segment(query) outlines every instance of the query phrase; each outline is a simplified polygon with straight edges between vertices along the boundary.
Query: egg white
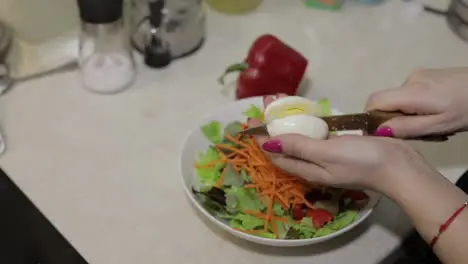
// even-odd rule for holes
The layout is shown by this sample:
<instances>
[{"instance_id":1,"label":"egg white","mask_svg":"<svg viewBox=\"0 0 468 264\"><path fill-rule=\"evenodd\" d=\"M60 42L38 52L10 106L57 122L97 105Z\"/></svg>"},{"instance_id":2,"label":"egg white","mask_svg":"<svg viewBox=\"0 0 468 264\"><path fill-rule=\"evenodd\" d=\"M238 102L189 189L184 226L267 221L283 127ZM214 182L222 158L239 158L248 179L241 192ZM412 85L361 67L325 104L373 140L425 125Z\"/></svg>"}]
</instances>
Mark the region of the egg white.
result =
<instances>
[{"instance_id":1,"label":"egg white","mask_svg":"<svg viewBox=\"0 0 468 264\"><path fill-rule=\"evenodd\" d=\"M328 127L327 123L320 118L310 115L300 114L298 115L290 115L283 118L273 120L267 124L267 130L270 136L276 136L284 134L298 134L309 137L315 139L326 139L328 136L329 127Z\"/></svg>"}]
</instances>

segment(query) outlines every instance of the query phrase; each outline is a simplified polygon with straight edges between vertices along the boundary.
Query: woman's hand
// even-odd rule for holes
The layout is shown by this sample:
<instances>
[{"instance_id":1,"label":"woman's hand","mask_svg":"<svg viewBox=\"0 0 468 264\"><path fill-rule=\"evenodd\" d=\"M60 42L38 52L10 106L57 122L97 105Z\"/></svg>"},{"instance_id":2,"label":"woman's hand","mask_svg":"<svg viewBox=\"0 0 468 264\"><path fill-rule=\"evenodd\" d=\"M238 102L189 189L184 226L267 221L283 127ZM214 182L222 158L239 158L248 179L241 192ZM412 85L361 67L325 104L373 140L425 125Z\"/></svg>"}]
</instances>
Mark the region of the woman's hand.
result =
<instances>
[{"instance_id":1,"label":"woman's hand","mask_svg":"<svg viewBox=\"0 0 468 264\"><path fill-rule=\"evenodd\" d=\"M257 141L269 155L275 165L291 173L310 181L327 185L351 187L362 187L372 189L389 195L392 190L388 188L395 187L400 179L405 180L405 175L414 175L423 170L432 171L419 154L403 141L389 138L354 136L343 136L333 137L327 140L314 140L304 136L291 134L270 138L264 136L256 137ZM286 95L280 95L264 97L264 105L267 106L276 99ZM250 120L248 125L253 126L258 125L259 121Z\"/></svg>"},{"instance_id":2,"label":"woman's hand","mask_svg":"<svg viewBox=\"0 0 468 264\"><path fill-rule=\"evenodd\" d=\"M400 111L414 116L401 117L395 118L382 125L376 132L376 136L392 136L400 138L412 138L429 135L447 135L468 130L468 68L448 68L450 69L430 70L421 70L413 72L408 78L402 87L384 90L376 93L371 96L367 104L367 110Z\"/></svg>"},{"instance_id":3,"label":"woman's hand","mask_svg":"<svg viewBox=\"0 0 468 264\"><path fill-rule=\"evenodd\" d=\"M341 187L358 187L370 189L389 195L394 192L392 188L404 184L405 178L422 174L418 172L432 170L417 152L404 142L396 139L358 136L349 135L333 137L328 140L315 140L299 135L290 134L268 139L262 146L264 150L270 153L273 164L293 174L312 182Z\"/></svg>"},{"instance_id":4,"label":"woman's hand","mask_svg":"<svg viewBox=\"0 0 468 264\"><path fill-rule=\"evenodd\" d=\"M402 87L384 90L376 93L372 95L367 103L367 110L399 111L415 116L401 117L395 118L382 125L375 133L379 136L393 136L401 138L411 138L429 135L449 135L454 133L468 130L468 68L447 68L449 69L431 70L421 70L413 72L408 78Z\"/></svg>"}]
</instances>

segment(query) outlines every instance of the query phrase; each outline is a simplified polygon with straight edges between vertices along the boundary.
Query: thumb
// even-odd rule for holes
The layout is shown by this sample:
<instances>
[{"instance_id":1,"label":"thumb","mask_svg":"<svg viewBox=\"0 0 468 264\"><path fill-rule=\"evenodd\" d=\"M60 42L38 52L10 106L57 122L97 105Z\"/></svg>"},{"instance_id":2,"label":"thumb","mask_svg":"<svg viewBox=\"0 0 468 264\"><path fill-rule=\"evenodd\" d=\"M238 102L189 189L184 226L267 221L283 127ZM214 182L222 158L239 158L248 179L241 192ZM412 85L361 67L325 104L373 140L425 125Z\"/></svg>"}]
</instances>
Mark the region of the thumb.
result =
<instances>
[{"instance_id":1,"label":"thumb","mask_svg":"<svg viewBox=\"0 0 468 264\"><path fill-rule=\"evenodd\" d=\"M303 160L310 161L316 163L321 161L326 153L326 149L324 145L325 140L316 140L302 135L296 134L286 134L278 136L272 138L267 142L262 145L263 149L269 152L278 153L282 153L288 156Z\"/></svg>"},{"instance_id":2,"label":"thumb","mask_svg":"<svg viewBox=\"0 0 468 264\"><path fill-rule=\"evenodd\" d=\"M439 124L442 124L440 115L420 115L418 116L408 116L396 117L386 122L379 127L375 132L375 136L387 136L401 138L414 138L423 136L428 135L438 134L442 131Z\"/></svg>"}]
</instances>

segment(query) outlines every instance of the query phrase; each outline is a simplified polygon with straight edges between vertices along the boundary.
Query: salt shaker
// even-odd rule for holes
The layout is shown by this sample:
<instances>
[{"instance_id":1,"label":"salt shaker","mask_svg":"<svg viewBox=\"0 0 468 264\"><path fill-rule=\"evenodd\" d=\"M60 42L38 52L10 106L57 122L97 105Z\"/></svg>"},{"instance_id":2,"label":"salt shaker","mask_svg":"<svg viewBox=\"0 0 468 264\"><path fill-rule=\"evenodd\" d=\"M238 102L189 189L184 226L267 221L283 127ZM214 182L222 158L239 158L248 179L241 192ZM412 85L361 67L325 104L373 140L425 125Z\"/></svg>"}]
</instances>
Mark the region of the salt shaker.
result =
<instances>
[{"instance_id":1,"label":"salt shaker","mask_svg":"<svg viewBox=\"0 0 468 264\"><path fill-rule=\"evenodd\" d=\"M78 0L78 4L80 11L81 22L80 53L79 61L82 81L85 88L93 92L104 94L111 94L120 92L128 88L134 83L136 75L136 67L132 55L132 51L128 34L124 27L123 16L123 0Z\"/></svg>"}]
</instances>

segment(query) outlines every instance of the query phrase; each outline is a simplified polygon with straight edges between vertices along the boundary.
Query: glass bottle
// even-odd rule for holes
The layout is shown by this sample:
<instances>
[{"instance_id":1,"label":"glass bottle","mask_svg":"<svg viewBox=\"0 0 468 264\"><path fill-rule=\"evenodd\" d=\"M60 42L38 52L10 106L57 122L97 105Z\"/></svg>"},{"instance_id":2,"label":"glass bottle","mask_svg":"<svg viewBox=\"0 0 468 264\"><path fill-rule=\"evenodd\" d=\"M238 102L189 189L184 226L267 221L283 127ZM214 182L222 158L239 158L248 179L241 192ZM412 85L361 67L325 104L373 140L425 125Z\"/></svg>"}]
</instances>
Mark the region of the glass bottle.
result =
<instances>
[{"instance_id":1,"label":"glass bottle","mask_svg":"<svg viewBox=\"0 0 468 264\"><path fill-rule=\"evenodd\" d=\"M78 0L82 22L81 29L79 62L82 82L85 88L93 92L104 94L111 94L120 92L128 88L134 83L136 75L136 69L133 57L128 33L124 26L123 13L123 0Z\"/></svg>"}]
</instances>

